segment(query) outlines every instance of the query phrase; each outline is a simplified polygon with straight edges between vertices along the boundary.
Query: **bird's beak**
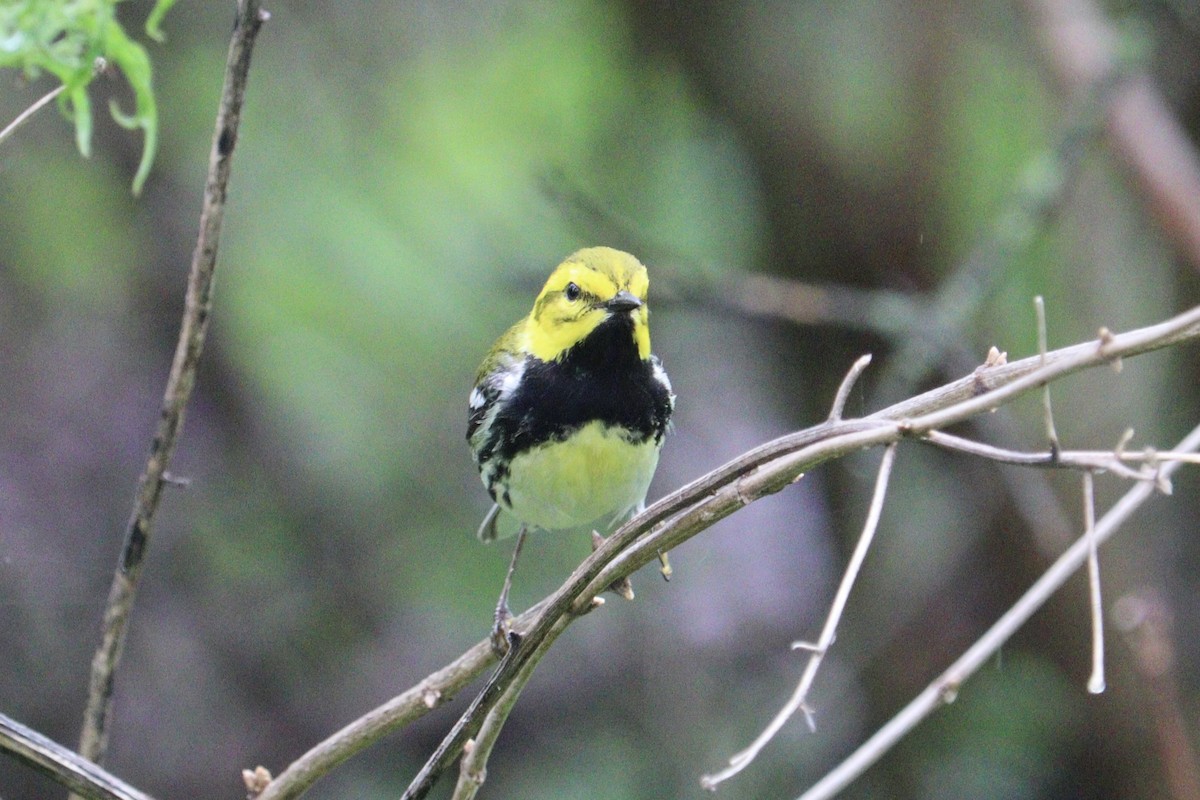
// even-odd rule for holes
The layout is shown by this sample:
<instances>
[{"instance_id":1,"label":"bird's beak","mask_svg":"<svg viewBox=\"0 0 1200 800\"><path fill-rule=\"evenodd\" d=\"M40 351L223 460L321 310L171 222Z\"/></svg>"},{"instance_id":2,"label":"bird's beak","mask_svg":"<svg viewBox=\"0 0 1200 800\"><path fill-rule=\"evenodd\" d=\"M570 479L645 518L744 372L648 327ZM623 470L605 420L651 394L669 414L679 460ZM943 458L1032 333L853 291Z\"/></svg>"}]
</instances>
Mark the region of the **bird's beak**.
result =
<instances>
[{"instance_id":1,"label":"bird's beak","mask_svg":"<svg viewBox=\"0 0 1200 800\"><path fill-rule=\"evenodd\" d=\"M635 310L643 305L642 301L627 290L621 290L610 300L604 304L607 309L613 312L625 312Z\"/></svg>"}]
</instances>

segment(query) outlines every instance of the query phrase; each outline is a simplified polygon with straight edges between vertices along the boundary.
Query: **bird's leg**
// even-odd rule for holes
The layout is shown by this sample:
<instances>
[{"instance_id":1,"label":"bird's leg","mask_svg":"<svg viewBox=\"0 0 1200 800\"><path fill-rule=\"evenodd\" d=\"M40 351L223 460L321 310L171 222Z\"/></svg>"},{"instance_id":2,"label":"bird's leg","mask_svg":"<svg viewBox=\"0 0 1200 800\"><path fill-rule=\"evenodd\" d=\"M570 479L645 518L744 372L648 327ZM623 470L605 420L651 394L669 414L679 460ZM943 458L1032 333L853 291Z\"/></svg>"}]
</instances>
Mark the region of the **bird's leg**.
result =
<instances>
[{"instance_id":1,"label":"bird's leg","mask_svg":"<svg viewBox=\"0 0 1200 800\"><path fill-rule=\"evenodd\" d=\"M525 538L527 530L526 526L522 525L518 533L512 557L508 568L494 614L494 622L490 637L492 650L498 656L503 656L508 648L509 621L512 615L508 605L508 599L512 583L512 579Z\"/></svg>"},{"instance_id":2,"label":"bird's leg","mask_svg":"<svg viewBox=\"0 0 1200 800\"><path fill-rule=\"evenodd\" d=\"M608 590L612 591L627 600L634 600L634 594L632 585L628 576L615 581L609 585ZM604 538L594 529L591 534L592 538L592 548L594 553L603 544Z\"/></svg>"}]
</instances>

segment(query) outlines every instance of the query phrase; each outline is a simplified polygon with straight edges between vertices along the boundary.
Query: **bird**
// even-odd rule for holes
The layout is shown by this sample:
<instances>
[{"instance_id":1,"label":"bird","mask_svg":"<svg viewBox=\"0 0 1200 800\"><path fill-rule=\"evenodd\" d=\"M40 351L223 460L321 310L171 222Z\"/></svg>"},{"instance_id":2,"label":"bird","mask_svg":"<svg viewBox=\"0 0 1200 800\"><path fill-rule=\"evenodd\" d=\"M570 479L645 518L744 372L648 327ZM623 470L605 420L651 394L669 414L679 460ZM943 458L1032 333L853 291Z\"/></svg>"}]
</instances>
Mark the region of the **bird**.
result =
<instances>
[{"instance_id":1,"label":"bird","mask_svg":"<svg viewBox=\"0 0 1200 800\"><path fill-rule=\"evenodd\" d=\"M645 508L645 499L675 407L675 393L660 360L651 351L647 304L648 276L646 267L633 255L608 247L587 247L570 255L552 271L529 313L497 340L480 365L468 401L467 439L483 484L494 503L479 528L478 537L486 542L517 534L517 540L495 613L491 644L499 653L507 649L508 593L527 530L554 531L592 526L609 529ZM663 575L669 576L669 564L663 559Z\"/></svg>"}]
</instances>

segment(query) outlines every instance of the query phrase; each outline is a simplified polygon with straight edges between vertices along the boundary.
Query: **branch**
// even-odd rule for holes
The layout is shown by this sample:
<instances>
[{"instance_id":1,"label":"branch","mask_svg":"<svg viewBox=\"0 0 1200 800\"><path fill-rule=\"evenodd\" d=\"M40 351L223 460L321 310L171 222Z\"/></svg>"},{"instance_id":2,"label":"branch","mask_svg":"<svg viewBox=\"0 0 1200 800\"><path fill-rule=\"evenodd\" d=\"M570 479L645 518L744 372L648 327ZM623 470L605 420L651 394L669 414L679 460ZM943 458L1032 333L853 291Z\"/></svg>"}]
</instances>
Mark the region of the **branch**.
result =
<instances>
[{"instance_id":1,"label":"branch","mask_svg":"<svg viewBox=\"0 0 1200 800\"><path fill-rule=\"evenodd\" d=\"M1106 103L1106 124L1110 146L1128 165L1165 233L1195 269L1200 270L1200 160L1189 138L1150 79L1143 74L1120 80ZM1078 93L1089 87L1111 82L1119 68L1112 44L1120 37L1106 22L1097 7L1087 0L1025 0L1025 6L1055 75L1068 92Z\"/></svg>"},{"instance_id":2,"label":"branch","mask_svg":"<svg viewBox=\"0 0 1200 800\"><path fill-rule=\"evenodd\" d=\"M20 127L26 123L38 112L61 94L67 87L65 83L52 90L32 104L22 112L0 132L0 144L16 132ZM103 74L108 68L108 61L103 57L96 57L93 63L92 76Z\"/></svg>"},{"instance_id":3,"label":"branch","mask_svg":"<svg viewBox=\"0 0 1200 800\"><path fill-rule=\"evenodd\" d=\"M1006 641L1085 563L1092 548L1110 537L1154 492L1156 487L1153 483L1138 482L1097 523L1092 531L1081 536L988 631L942 674L844 761L801 796L798 800L826 800L833 797L876 761L934 710L955 698L962 683L993 656ZM1181 451L1193 451L1200 447L1200 425L1175 448ZM1182 462L1163 463L1162 469L1168 477Z\"/></svg>"},{"instance_id":4,"label":"branch","mask_svg":"<svg viewBox=\"0 0 1200 800\"><path fill-rule=\"evenodd\" d=\"M468 710L475 718L454 733L448 749L458 752L545 638L565 618L570 619L588 609L592 600L614 581L624 577L752 501L781 489L821 462L871 446L888 445L913 436L919 437L1003 404L1050 381L1081 370L1200 337L1200 310L1200 306L1165 322L1046 353L1041 355L978 370L963 378L860 419L827 422L763 444L663 498L613 533L553 594L515 620L513 628L523 634L520 651L493 675L491 699ZM285 800L299 796L327 771L388 733L418 717L476 677L494 661L486 638L450 664L393 700L351 723L297 760L269 784L258 800ZM436 698L429 706L419 700L423 697Z\"/></svg>"},{"instance_id":5,"label":"branch","mask_svg":"<svg viewBox=\"0 0 1200 800\"><path fill-rule=\"evenodd\" d=\"M70 790L77 795L92 800L153 800L151 797L130 786L93 763L33 730L0 713L0 749Z\"/></svg>"},{"instance_id":6,"label":"branch","mask_svg":"<svg viewBox=\"0 0 1200 800\"><path fill-rule=\"evenodd\" d=\"M521 693L531 677L535 668L556 638L567 626L569 619L564 617L521 671L497 703L485 717L476 737L467 741L461 762L459 778L451 800L473 800L486 778L487 761L503 727Z\"/></svg>"},{"instance_id":7,"label":"branch","mask_svg":"<svg viewBox=\"0 0 1200 800\"><path fill-rule=\"evenodd\" d=\"M312 748L291 764L265 787L255 800L281 800L297 797L338 765L392 731L407 725L450 700L497 660L489 639L485 639L473 646L457 659L391 700L353 721ZM546 606L543 600L509 622L512 630L522 636L527 632L536 616Z\"/></svg>"},{"instance_id":8,"label":"branch","mask_svg":"<svg viewBox=\"0 0 1200 800\"><path fill-rule=\"evenodd\" d=\"M1189 722L1185 717L1185 703L1181 700L1176 672L1177 659L1170 611L1164 599L1155 592L1119 597L1113 608L1113 616L1116 626L1132 650L1134 667L1144 682L1150 720L1155 728L1168 796L1172 800L1194 800L1200 797L1200 762L1190 739Z\"/></svg>"},{"instance_id":9,"label":"branch","mask_svg":"<svg viewBox=\"0 0 1200 800\"><path fill-rule=\"evenodd\" d=\"M144 472L142 473L104 614L102 638L92 661L88 700L80 742L80 754L93 761L101 762L106 752L114 673L119 663L146 550L166 476L184 421L185 409L191 395L209 321L212 286L232 156L237 137L252 48L260 26L269 16L259 9L259 0L239 0L238 12L229 51L224 84L217 117L200 222L200 230L189 273L184 312L178 342L162 402L161 415Z\"/></svg>"},{"instance_id":10,"label":"branch","mask_svg":"<svg viewBox=\"0 0 1200 800\"><path fill-rule=\"evenodd\" d=\"M1200 463L1196 454L1149 451L1136 452L1112 451L1056 451L1052 449L1031 453L1000 448L970 440L940 431L931 431L921 438L924 441L939 447L1002 463L1029 467L1052 468L1064 468L1088 471L1107 471L1132 480L1155 480L1159 477L1154 469L1133 470L1125 463L1130 461L1154 464L1167 460L1194 463Z\"/></svg>"},{"instance_id":11,"label":"branch","mask_svg":"<svg viewBox=\"0 0 1200 800\"><path fill-rule=\"evenodd\" d=\"M52 90L32 104L22 112L0 132L0 144L4 141L39 111L65 90L65 83Z\"/></svg>"}]
</instances>

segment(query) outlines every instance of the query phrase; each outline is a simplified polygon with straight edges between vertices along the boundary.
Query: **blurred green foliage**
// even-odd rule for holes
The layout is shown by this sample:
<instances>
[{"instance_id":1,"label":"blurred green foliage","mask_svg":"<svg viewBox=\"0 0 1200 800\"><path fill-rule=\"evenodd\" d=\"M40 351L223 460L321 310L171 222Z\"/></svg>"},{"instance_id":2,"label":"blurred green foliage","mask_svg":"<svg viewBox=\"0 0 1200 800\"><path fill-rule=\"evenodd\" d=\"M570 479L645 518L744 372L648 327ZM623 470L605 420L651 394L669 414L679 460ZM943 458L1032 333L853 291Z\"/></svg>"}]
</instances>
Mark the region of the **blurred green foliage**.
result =
<instances>
[{"instance_id":1,"label":"blurred green foliage","mask_svg":"<svg viewBox=\"0 0 1200 800\"><path fill-rule=\"evenodd\" d=\"M133 194L140 194L149 173L157 147L158 125L150 59L144 47L129 37L117 18L116 5L123 0L5 0L0 6L0 67L19 68L29 79L35 79L44 71L56 76L63 85L58 106L74 122L78 149L85 157L90 156L93 124L88 88L98 72L110 65L116 65L125 76L135 95L135 112L130 114L123 113L115 101L110 101L110 112L119 124L130 130L140 128L145 132L142 156L133 181ZM145 23L146 34L160 43L164 38L160 26L164 16L176 0L157 0Z\"/></svg>"}]
</instances>

